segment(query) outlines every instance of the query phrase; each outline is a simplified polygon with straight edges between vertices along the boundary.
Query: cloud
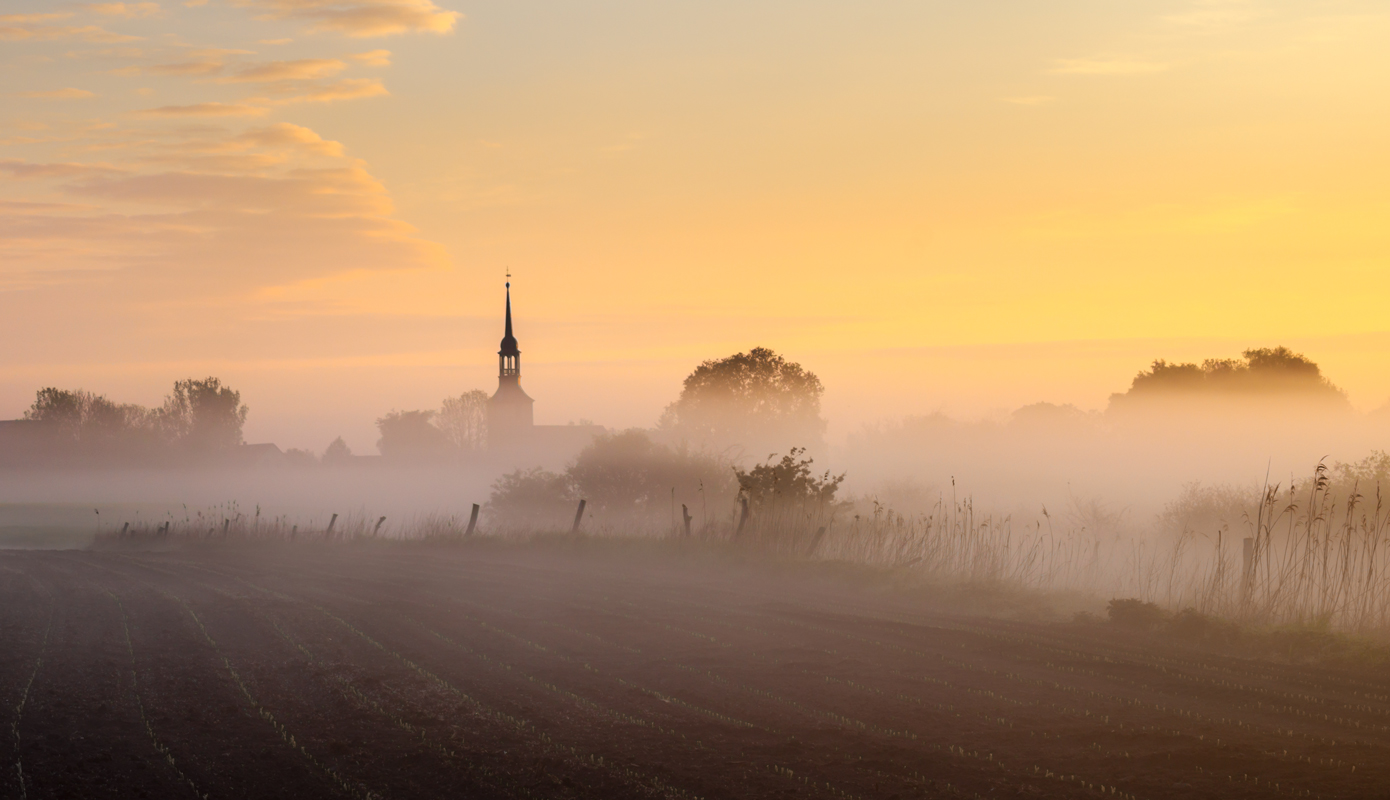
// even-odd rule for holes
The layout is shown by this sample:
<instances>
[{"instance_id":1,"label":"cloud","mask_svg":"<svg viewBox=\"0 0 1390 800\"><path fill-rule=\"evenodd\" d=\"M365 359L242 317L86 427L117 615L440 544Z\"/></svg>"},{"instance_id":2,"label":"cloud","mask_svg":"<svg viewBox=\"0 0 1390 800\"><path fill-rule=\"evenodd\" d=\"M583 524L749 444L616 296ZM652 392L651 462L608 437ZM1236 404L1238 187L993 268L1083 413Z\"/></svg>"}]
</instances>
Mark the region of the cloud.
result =
<instances>
[{"instance_id":1,"label":"cloud","mask_svg":"<svg viewBox=\"0 0 1390 800\"><path fill-rule=\"evenodd\" d=\"M345 69L347 65L343 61L336 59L301 59L289 61L274 61L249 66L220 80L226 83L247 82L268 83L284 81L299 81L319 79L331 76Z\"/></svg>"},{"instance_id":2,"label":"cloud","mask_svg":"<svg viewBox=\"0 0 1390 800\"><path fill-rule=\"evenodd\" d=\"M379 67L391 66L391 51L382 49L379 49L352 55L349 57L368 66Z\"/></svg>"},{"instance_id":3,"label":"cloud","mask_svg":"<svg viewBox=\"0 0 1390 800\"><path fill-rule=\"evenodd\" d=\"M260 146L290 146L321 155L340 158L344 156L343 145L338 142L324 139L312 129L288 123L280 123L263 128L248 130L240 135L234 142Z\"/></svg>"},{"instance_id":4,"label":"cloud","mask_svg":"<svg viewBox=\"0 0 1390 800\"><path fill-rule=\"evenodd\" d=\"M30 24L45 23L68 19L74 15L70 12L52 12L48 13L18 14L0 15L0 25L15 24Z\"/></svg>"},{"instance_id":5,"label":"cloud","mask_svg":"<svg viewBox=\"0 0 1390 800\"><path fill-rule=\"evenodd\" d=\"M263 107L240 104L226 104L218 102L206 102L188 105L173 105L133 112L136 116L153 117L226 117L259 116L264 115L269 110Z\"/></svg>"},{"instance_id":6,"label":"cloud","mask_svg":"<svg viewBox=\"0 0 1390 800\"><path fill-rule=\"evenodd\" d=\"M93 92L86 90L74 88L63 88L63 89L39 91L28 91L16 93L16 97L39 99L83 99L95 97Z\"/></svg>"},{"instance_id":7,"label":"cloud","mask_svg":"<svg viewBox=\"0 0 1390 800\"><path fill-rule=\"evenodd\" d=\"M259 40L258 44L275 46L289 44L295 41L291 38L283 38L279 39L273 39Z\"/></svg>"},{"instance_id":8,"label":"cloud","mask_svg":"<svg viewBox=\"0 0 1390 800\"><path fill-rule=\"evenodd\" d=\"M63 163L38 163L26 161L22 159L0 159L0 171L17 179L51 179L88 178L121 174L123 170L104 164L87 164L67 162Z\"/></svg>"},{"instance_id":9,"label":"cloud","mask_svg":"<svg viewBox=\"0 0 1390 800\"><path fill-rule=\"evenodd\" d=\"M273 19L301 19L311 22L311 30L336 32L352 37L372 37L417 32L450 33L461 14L441 9L430 0L232 0L233 4L261 11L265 17Z\"/></svg>"},{"instance_id":10,"label":"cloud","mask_svg":"<svg viewBox=\"0 0 1390 800\"><path fill-rule=\"evenodd\" d=\"M1171 64L1125 59L1057 59L1054 68L1050 71L1055 74L1104 75L1129 75L1152 74L1166 71L1171 68Z\"/></svg>"},{"instance_id":11,"label":"cloud","mask_svg":"<svg viewBox=\"0 0 1390 800\"><path fill-rule=\"evenodd\" d=\"M330 84L322 85L311 89L301 94L278 98L252 98L249 102L271 105L288 105L302 103L324 103L389 95L388 91L379 79L343 79Z\"/></svg>"},{"instance_id":12,"label":"cloud","mask_svg":"<svg viewBox=\"0 0 1390 800\"><path fill-rule=\"evenodd\" d=\"M440 246L420 238L413 227L395 218L391 196L360 160L346 157L341 144L326 140L309 128L281 123L235 133L202 127L184 135L174 130L151 134L142 129L127 132L145 150L124 164L32 163L15 159L0 160L0 174L50 183L55 202L0 202L0 264L23 266L19 272L0 268L0 282L12 289L66 283L64 298L91 297L91 302L115 307L192 306L200 303L252 301L268 288L350 273L442 266L446 259ZM181 160L197 167L167 166Z\"/></svg>"},{"instance_id":13,"label":"cloud","mask_svg":"<svg viewBox=\"0 0 1390 800\"><path fill-rule=\"evenodd\" d=\"M216 60L195 60L155 65L144 69L145 74L168 76L204 76L216 74L223 70L225 64Z\"/></svg>"},{"instance_id":14,"label":"cloud","mask_svg":"<svg viewBox=\"0 0 1390 800\"><path fill-rule=\"evenodd\" d=\"M157 2L137 2L131 3L115 2L113 3L105 3L89 4L84 6L90 11L99 15L132 18L147 17L157 15L161 9Z\"/></svg>"},{"instance_id":15,"label":"cloud","mask_svg":"<svg viewBox=\"0 0 1390 800\"><path fill-rule=\"evenodd\" d=\"M36 14L0 15L0 41L53 41L71 39L83 41L104 43L138 41L141 37L113 33L96 26L69 26L50 24L71 18L71 13L44 13Z\"/></svg>"},{"instance_id":16,"label":"cloud","mask_svg":"<svg viewBox=\"0 0 1390 800\"><path fill-rule=\"evenodd\" d=\"M1034 106L1046 104L1055 100L1056 98L1052 96L1026 96L1001 98L1002 101L1011 104L1027 106Z\"/></svg>"}]
</instances>

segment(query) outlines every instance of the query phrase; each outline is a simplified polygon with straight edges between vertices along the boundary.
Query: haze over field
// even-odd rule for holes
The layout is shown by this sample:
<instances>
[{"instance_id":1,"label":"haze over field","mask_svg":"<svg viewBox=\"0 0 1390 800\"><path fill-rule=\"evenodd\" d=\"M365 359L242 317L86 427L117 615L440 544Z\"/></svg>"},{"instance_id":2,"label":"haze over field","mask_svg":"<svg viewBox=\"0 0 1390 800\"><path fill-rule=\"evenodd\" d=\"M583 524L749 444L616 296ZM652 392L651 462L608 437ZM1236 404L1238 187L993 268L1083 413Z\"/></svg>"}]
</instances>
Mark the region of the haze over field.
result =
<instances>
[{"instance_id":1,"label":"haze over field","mask_svg":"<svg viewBox=\"0 0 1390 800\"><path fill-rule=\"evenodd\" d=\"M384 411L428 407L470 388L491 388L503 270L512 267L538 423L590 419L613 428L653 425L695 363L760 344L787 354L823 378L830 440L843 444L865 424L942 411L961 419L998 418L1039 400L1097 411L1154 357L1191 362L1281 343L1309 356L1366 412L1390 399L1387 206L1390 69L1390 10L1372 0L999 4L910 3L496 4L389 0L7 4L0 18L0 339L0 417L18 417L40 386L84 387L121 401L157 406L173 378L217 374L253 401L246 439L319 450L340 433L357 452L370 452Z\"/></svg>"},{"instance_id":2,"label":"haze over field","mask_svg":"<svg viewBox=\"0 0 1390 800\"><path fill-rule=\"evenodd\" d=\"M669 1L603 0L4 0L0 12L0 797L219 797L678 800L733 798L1370 799L1390 794L1390 103L1390 5L1385 0Z\"/></svg>"}]
</instances>

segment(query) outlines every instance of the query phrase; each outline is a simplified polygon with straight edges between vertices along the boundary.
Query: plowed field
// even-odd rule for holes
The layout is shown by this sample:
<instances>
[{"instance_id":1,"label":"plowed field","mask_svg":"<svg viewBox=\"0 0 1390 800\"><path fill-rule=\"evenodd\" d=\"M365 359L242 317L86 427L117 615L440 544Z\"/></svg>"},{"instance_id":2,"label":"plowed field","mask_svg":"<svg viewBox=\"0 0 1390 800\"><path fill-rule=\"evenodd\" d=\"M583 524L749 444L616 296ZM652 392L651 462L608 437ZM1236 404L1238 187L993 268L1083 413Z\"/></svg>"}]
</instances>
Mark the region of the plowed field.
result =
<instances>
[{"instance_id":1,"label":"plowed field","mask_svg":"<svg viewBox=\"0 0 1390 800\"><path fill-rule=\"evenodd\" d=\"M912 598L764 567L719 565L672 556L606 555L550 548L288 547L166 553L0 551L0 796L38 798L826 797L1383 797L1390 793L1390 677L1226 658L1094 625L1023 623L934 614Z\"/></svg>"}]
</instances>

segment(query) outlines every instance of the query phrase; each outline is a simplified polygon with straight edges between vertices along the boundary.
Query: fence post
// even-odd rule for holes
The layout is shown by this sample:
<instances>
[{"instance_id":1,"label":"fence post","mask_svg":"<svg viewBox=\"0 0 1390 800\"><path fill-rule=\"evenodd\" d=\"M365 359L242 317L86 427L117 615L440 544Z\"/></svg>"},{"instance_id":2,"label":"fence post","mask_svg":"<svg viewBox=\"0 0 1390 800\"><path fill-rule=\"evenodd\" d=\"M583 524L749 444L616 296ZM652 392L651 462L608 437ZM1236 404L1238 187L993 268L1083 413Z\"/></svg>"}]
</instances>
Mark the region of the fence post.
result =
<instances>
[{"instance_id":1,"label":"fence post","mask_svg":"<svg viewBox=\"0 0 1390 800\"><path fill-rule=\"evenodd\" d=\"M469 522L464 536L469 536L473 535L475 531L480 510L479 504L475 503L472 506Z\"/></svg>"},{"instance_id":2,"label":"fence post","mask_svg":"<svg viewBox=\"0 0 1390 800\"><path fill-rule=\"evenodd\" d=\"M587 503L586 499L580 499L572 528L572 535L579 532L584 511Z\"/></svg>"},{"instance_id":3,"label":"fence post","mask_svg":"<svg viewBox=\"0 0 1390 800\"><path fill-rule=\"evenodd\" d=\"M681 504L682 514L684 525L684 537L691 537L691 529L692 517L688 510L686 504Z\"/></svg>"},{"instance_id":4,"label":"fence post","mask_svg":"<svg viewBox=\"0 0 1390 800\"><path fill-rule=\"evenodd\" d=\"M325 535L326 540L332 536L335 524L338 517L338 513L334 513L326 530Z\"/></svg>"},{"instance_id":5,"label":"fence post","mask_svg":"<svg viewBox=\"0 0 1390 800\"><path fill-rule=\"evenodd\" d=\"M817 530L809 547L806 554L808 556L813 555L823 537L826 532L826 526L820 526Z\"/></svg>"},{"instance_id":6,"label":"fence post","mask_svg":"<svg viewBox=\"0 0 1390 800\"><path fill-rule=\"evenodd\" d=\"M374 527L372 536L376 537L386 518L385 516L381 516Z\"/></svg>"}]
</instances>

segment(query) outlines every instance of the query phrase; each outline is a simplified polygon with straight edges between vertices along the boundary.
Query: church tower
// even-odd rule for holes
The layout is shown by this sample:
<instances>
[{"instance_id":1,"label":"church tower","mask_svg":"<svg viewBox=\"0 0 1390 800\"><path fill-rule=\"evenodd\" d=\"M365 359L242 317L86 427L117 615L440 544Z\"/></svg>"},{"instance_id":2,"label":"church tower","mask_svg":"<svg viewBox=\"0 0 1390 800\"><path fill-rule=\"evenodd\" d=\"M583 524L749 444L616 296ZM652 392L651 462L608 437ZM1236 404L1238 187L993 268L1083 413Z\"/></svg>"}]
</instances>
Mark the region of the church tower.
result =
<instances>
[{"instance_id":1,"label":"church tower","mask_svg":"<svg viewBox=\"0 0 1390 800\"><path fill-rule=\"evenodd\" d=\"M499 353L499 385L495 394L490 398L488 408L488 438L490 447L503 446L520 443L526 439L534 425L533 414L534 400L528 396L520 386L520 353L513 329L510 295L510 282L506 283L506 301L505 334L501 342Z\"/></svg>"}]
</instances>

